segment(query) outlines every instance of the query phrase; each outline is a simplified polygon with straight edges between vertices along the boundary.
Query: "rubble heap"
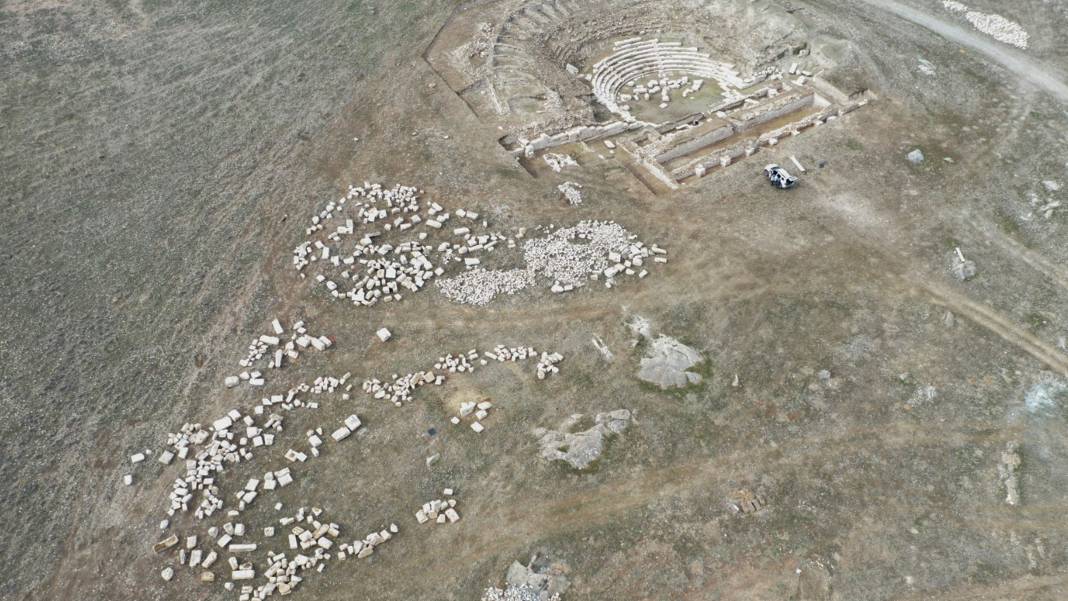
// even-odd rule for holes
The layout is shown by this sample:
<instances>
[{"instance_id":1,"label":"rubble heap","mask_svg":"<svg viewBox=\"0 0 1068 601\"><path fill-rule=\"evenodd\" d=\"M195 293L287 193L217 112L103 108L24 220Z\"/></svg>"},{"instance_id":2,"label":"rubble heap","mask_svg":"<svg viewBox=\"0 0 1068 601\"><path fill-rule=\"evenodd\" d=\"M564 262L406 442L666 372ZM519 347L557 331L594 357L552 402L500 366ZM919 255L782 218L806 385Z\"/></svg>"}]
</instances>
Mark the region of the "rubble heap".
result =
<instances>
[{"instance_id":1,"label":"rubble heap","mask_svg":"<svg viewBox=\"0 0 1068 601\"><path fill-rule=\"evenodd\" d=\"M478 268L451 278L437 281L440 291L446 298L462 304L485 305L501 294L511 295L535 284L534 273L528 269L496 270L489 270Z\"/></svg>"},{"instance_id":2,"label":"rubble heap","mask_svg":"<svg viewBox=\"0 0 1068 601\"><path fill-rule=\"evenodd\" d=\"M581 184L571 181L567 181L557 186L557 190L562 193L565 198L571 206L576 206L582 203Z\"/></svg>"},{"instance_id":3,"label":"rubble heap","mask_svg":"<svg viewBox=\"0 0 1068 601\"><path fill-rule=\"evenodd\" d=\"M450 488L445 488L441 494L448 499L434 499L423 504L420 509L415 512L415 517L419 524L431 523L438 524L454 523L460 521L460 515L457 510L457 500L453 498L454 490Z\"/></svg>"},{"instance_id":4,"label":"rubble heap","mask_svg":"<svg viewBox=\"0 0 1068 601\"><path fill-rule=\"evenodd\" d=\"M319 351L323 351L333 346L334 340L326 335L315 336L309 335L304 321L295 321L289 339L283 343L281 337L286 331L277 318L272 321L272 334L264 334L253 339L249 345L246 357L239 361L239 365L246 368L253 367L264 357L268 358L265 368L276 369L283 367L284 360L292 361L297 359L302 351L310 347ZM262 386L266 383L261 371L243 371L237 376L227 376L224 380L225 387L232 388L244 380L251 386Z\"/></svg>"},{"instance_id":5,"label":"rubble heap","mask_svg":"<svg viewBox=\"0 0 1068 601\"><path fill-rule=\"evenodd\" d=\"M583 419L583 414L573 414L556 430L536 429L534 433L539 439L540 454L544 459L564 461L577 470L584 470L598 460L604 449L606 439L625 431L631 422L632 416L630 410L621 409L605 413L600 413L595 416L594 425L588 429L577 432L571 432Z\"/></svg>"},{"instance_id":6,"label":"rubble heap","mask_svg":"<svg viewBox=\"0 0 1068 601\"><path fill-rule=\"evenodd\" d=\"M1023 49L1027 49L1029 42L1029 34L1020 24L997 14L970 10L968 6L955 0L943 0L943 6L951 12L961 13L975 28L1001 42Z\"/></svg>"},{"instance_id":7,"label":"rubble heap","mask_svg":"<svg viewBox=\"0 0 1068 601\"><path fill-rule=\"evenodd\" d=\"M577 162L574 158L567 154L557 153L544 153L543 158L546 163L553 171L558 173L567 167L578 166Z\"/></svg>"},{"instance_id":8,"label":"rubble heap","mask_svg":"<svg viewBox=\"0 0 1068 601\"><path fill-rule=\"evenodd\" d=\"M363 559L374 553L375 548L392 539L393 535L399 533L399 527L395 524L391 523L388 528L384 528L378 531L372 532L367 535L362 539L340 545L337 555L338 559L343 560L353 556L359 559Z\"/></svg>"},{"instance_id":9,"label":"rubble heap","mask_svg":"<svg viewBox=\"0 0 1068 601\"><path fill-rule=\"evenodd\" d=\"M538 356L539 360L537 370L538 380L559 372L557 365L564 357L558 353L542 353L539 357L533 347L508 348L498 344L492 352L486 352L481 360L478 349L470 349L466 353L448 354L439 358L430 370L420 370L403 375L393 374L390 381L385 382L377 378L365 379L361 386L362 390L374 398L386 400L399 407L411 399L415 390L426 385L443 385L447 379L446 374L474 372L476 365L485 366L491 358L500 361L516 361L520 359L528 360Z\"/></svg>"},{"instance_id":10,"label":"rubble heap","mask_svg":"<svg viewBox=\"0 0 1068 601\"><path fill-rule=\"evenodd\" d=\"M288 411L300 408L317 409L318 402L305 402L297 395L329 393L342 386L351 389L351 385L346 383L349 373L339 378L321 376L311 385L304 383L288 390L285 395L278 394L262 398L249 415L234 408L207 427L199 423L186 424L176 433L168 434L167 447L160 455L159 462L168 465L175 457L185 461L185 475L174 480L167 515L172 516L177 512L187 512L193 506L195 518L204 519L225 507L215 478L229 466L253 458L256 448L273 446L277 434L283 430L284 417L277 411ZM273 490L274 486L282 487L293 481L293 476L287 469L265 473L263 480L265 489ZM258 482L236 494L238 502L235 512L243 511L258 495ZM307 459L305 455L290 449L286 456L290 461ZM346 420L346 424L353 420L358 427L359 421L354 414ZM313 444L313 454L317 456L321 439L318 444ZM165 520L162 525L164 529L169 522Z\"/></svg>"},{"instance_id":11,"label":"rubble heap","mask_svg":"<svg viewBox=\"0 0 1068 601\"><path fill-rule=\"evenodd\" d=\"M513 562L506 573L505 589L490 587L484 591L480 601L560 601L562 595L568 588L570 584L566 576L568 569L566 565L556 562L549 562L547 558L536 554L525 566L517 561Z\"/></svg>"},{"instance_id":12,"label":"rubble heap","mask_svg":"<svg viewBox=\"0 0 1068 601\"><path fill-rule=\"evenodd\" d=\"M471 429L480 434L484 429L482 422L489 416L489 410L493 407L493 403L487 400L476 403L474 402L462 402L459 408L459 414L450 418L450 422L454 425L460 425L463 419L474 416L470 424Z\"/></svg>"},{"instance_id":13,"label":"rubble heap","mask_svg":"<svg viewBox=\"0 0 1068 601\"><path fill-rule=\"evenodd\" d=\"M305 233L310 237L293 250L293 265L304 279L309 274L335 299L348 298L354 305L371 306L380 302L401 301L405 292L418 292L431 280L443 275L452 264L472 269L480 264L479 254L492 251L503 242L512 249L523 234L523 228L513 237L494 232L482 233L489 225L477 212L460 208L450 212L434 201L425 206L420 199L420 190L406 186L385 187L376 183L365 182L361 187L350 186L345 196L329 203L313 217ZM455 228L446 227L451 221L458 221Z\"/></svg>"},{"instance_id":14,"label":"rubble heap","mask_svg":"<svg viewBox=\"0 0 1068 601\"><path fill-rule=\"evenodd\" d=\"M667 260L665 250L655 245L648 247L620 225L610 221L582 221L570 227L557 229L550 227L541 228L545 236L526 240L522 245L525 268L504 271L474 270L463 275L438 281L439 290L449 299L464 304L485 305L500 293L512 294L535 283L537 277L541 277L553 282L549 290L555 293L569 292L585 286L588 280L597 280L603 277L605 286L611 289L618 275L645 277L649 274L644 267L646 260L664 264Z\"/></svg>"}]
</instances>

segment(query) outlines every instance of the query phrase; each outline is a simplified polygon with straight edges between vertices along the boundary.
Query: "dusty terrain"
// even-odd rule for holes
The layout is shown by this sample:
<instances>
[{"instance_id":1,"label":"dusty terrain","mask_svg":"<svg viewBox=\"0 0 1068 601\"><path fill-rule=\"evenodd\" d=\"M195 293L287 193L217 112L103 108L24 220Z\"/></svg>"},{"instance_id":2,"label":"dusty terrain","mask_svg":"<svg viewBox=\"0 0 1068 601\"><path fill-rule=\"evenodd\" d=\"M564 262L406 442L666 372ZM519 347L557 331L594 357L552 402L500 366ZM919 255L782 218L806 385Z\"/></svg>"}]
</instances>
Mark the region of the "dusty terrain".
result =
<instances>
[{"instance_id":1,"label":"dusty terrain","mask_svg":"<svg viewBox=\"0 0 1068 601\"><path fill-rule=\"evenodd\" d=\"M258 402L258 390L221 385L272 318L307 319L337 345L269 378L272 392L324 374L385 378L430 364L441 354L504 344L559 351L561 373L539 382L528 366L493 365L420 392L400 409L355 391L348 402L334 396L316 412L292 414L269 457L275 465L306 430L359 412L367 431L326 450L296 483L243 512L253 531L274 520L273 503L322 506L350 539L395 520L402 532L368 560L333 562L294 591L292 599L477 599L514 562L541 551L567 567L567 599L987 600L1068 599L1068 350L1068 208L1043 216L1035 203L1068 202L1068 3L970 1L969 6L1017 20L1031 35L1027 51L984 39L936 2L726 1L737 18L774 14L777 26L836 64L826 76L839 87L869 89L876 102L675 191L652 193L616 162L591 160L563 174L525 171L497 140L520 116L488 117L427 54L448 22L505 12L498 3L320 2L307 5L266 1L251 3L0 2L0 452L0 599L237 599L221 586L230 569L209 585L181 565L168 583L159 571L175 562L152 552L176 469L149 458L125 487L131 453L163 447L167 433ZM289 258L313 212L364 180L415 185L438 203L477 209L499 229L610 218L670 254L648 277L559 295L532 288L482 307L449 303L431 286L401 301L365 308L334 300L297 277ZM636 424L609 444L594 470L583 474L540 459L533 428L621 407L635 412ZM637 315L704 354L703 382L683 390L661 391L635 378L643 347L626 324ZM462 520L445 528L416 526L411 512L449 485L460 491ZM498 407L481 434L449 425L450 406L489 397ZM759 169L793 155L809 168L796 189L771 188ZM1009 441L1020 443L1019 504L1009 505L998 463ZM228 491L266 468L240 463L222 477ZM957 248L977 265L977 276L961 282L950 272ZM555 188L566 179L582 184L583 204L568 207ZM734 512L740 490L766 501L756 512ZM204 526L186 514L170 528L184 534ZM590 342L601 338L615 358L607 362ZM373 335L384 325L395 337L383 345ZM905 159L917 147L927 158L918 165ZM1048 402L1033 402L1036 390L1054 391ZM703 3L678 1L682 15ZM919 10L931 23L901 18Z\"/></svg>"}]
</instances>

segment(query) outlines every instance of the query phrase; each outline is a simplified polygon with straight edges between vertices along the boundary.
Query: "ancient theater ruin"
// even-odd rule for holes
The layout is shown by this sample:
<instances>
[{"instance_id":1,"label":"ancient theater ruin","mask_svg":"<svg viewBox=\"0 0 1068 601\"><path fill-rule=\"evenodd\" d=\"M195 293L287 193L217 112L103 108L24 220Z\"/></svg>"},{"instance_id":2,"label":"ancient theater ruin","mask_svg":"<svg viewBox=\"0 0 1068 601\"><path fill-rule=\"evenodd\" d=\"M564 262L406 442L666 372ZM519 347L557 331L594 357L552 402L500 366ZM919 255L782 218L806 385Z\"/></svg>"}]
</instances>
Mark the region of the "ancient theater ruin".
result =
<instances>
[{"instance_id":1,"label":"ancient theater ruin","mask_svg":"<svg viewBox=\"0 0 1068 601\"><path fill-rule=\"evenodd\" d=\"M669 3L618 2L605 6L566 0L495 3L483 13L500 14L498 27L458 12L444 27L425 55L430 64L488 127L487 135L496 135L502 147L534 177L545 173L547 165L559 173L560 156L581 166L616 165L655 194L670 192L812 128L822 126L868 104L875 96L862 86L841 87L832 83L834 65L824 57L814 57L806 39L792 32L789 18L751 14L733 4L689 10Z\"/></svg>"}]
</instances>

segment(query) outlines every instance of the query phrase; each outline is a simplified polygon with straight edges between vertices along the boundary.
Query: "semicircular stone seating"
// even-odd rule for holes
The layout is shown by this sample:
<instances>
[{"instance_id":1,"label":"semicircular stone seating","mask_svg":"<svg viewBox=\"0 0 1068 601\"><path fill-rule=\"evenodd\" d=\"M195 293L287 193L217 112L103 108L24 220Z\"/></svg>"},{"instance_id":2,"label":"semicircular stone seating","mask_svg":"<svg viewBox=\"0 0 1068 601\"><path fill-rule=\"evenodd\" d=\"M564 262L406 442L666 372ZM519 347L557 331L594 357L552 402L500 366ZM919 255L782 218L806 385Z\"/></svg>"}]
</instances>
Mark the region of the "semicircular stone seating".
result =
<instances>
[{"instance_id":1,"label":"semicircular stone seating","mask_svg":"<svg viewBox=\"0 0 1068 601\"><path fill-rule=\"evenodd\" d=\"M503 114L510 111L508 104L510 98L539 95L545 93L546 89L538 76L537 60L531 54L529 46L536 43L543 32L554 28L557 24L571 20L576 13L584 9L583 0L533 0L524 4L505 19L490 50L489 63L495 77L490 81L497 112Z\"/></svg>"},{"instance_id":2,"label":"semicircular stone seating","mask_svg":"<svg viewBox=\"0 0 1068 601\"><path fill-rule=\"evenodd\" d=\"M633 38L616 42L612 54L594 64L590 81L596 98L607 108L627 121L635 121L633 115L618 102L620 89L627 83L654 75L658 79L665 77L668 73L679 73L717 81L724 89L744 87L745 83L731 65L713 60L709 55L691 47L683 47L680 42L662 42L657 39Z\"/></svg>"}]
</instances>

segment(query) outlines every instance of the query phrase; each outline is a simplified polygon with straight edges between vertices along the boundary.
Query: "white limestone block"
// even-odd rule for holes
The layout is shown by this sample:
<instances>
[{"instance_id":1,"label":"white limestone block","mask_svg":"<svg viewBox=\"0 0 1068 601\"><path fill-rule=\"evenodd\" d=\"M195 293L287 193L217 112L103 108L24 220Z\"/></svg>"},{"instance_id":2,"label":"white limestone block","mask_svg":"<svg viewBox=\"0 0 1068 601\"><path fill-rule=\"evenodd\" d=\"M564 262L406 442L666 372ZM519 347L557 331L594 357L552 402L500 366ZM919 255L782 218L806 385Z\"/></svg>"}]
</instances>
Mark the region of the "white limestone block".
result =
<instances>
[{"instance_id":1,"label":"white limestone block","mask_svg":"<svg viewBox=\"0 0 1068 601\"><path fill-rule=\"evenodd\" d=\"M357 415L353 414L345 418L344 422L345 426L351 431L356 431L362 424L361 420L359 419Z\"/></svg>"}]
</instances>

